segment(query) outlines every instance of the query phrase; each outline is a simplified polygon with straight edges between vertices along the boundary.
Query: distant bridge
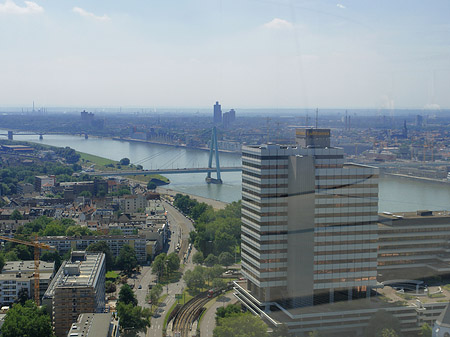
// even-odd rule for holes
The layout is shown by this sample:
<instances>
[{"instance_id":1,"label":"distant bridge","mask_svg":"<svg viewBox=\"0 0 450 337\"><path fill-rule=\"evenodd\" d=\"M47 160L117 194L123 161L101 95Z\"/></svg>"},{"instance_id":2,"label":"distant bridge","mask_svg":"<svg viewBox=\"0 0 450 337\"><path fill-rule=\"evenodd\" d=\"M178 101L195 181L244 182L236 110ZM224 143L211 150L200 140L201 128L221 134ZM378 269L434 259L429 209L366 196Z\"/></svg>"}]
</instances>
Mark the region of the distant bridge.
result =
<instances>
[{"instance_id":1,"label":"distant bridge","mask_svg":"<svg viewBox=\"0 0 450 337\"><path fill-rule=\"evenodd\" d=\"M163 175L172 174L195 173L207 173L216 172L217 168L179 168L175 169L155 169L145 170L123 171L105 171L85 172L88 174L94 176L123 176L146 175L151 175L158 174ZM222 172L238 172L242 171L242 167L221 167L220 170Z\"/></svg>"}]
</instances>

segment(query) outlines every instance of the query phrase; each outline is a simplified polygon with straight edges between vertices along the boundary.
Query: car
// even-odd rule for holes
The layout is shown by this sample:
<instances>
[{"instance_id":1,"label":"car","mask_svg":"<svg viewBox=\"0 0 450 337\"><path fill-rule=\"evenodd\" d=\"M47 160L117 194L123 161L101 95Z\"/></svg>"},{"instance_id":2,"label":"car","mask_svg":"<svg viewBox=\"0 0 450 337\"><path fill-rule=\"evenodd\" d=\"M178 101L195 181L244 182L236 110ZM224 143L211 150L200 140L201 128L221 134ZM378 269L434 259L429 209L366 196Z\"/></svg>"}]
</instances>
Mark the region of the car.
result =
<instances>
[{"instance_id":1,"label":"car","mask_svg":"<svg viewBox=\"0 0 450 337\"><path fill-rule=\"evenodd\" d=\"M142 289L142 285L140 285L139 284L138 289Z\"/></svg>"}]
</instances>

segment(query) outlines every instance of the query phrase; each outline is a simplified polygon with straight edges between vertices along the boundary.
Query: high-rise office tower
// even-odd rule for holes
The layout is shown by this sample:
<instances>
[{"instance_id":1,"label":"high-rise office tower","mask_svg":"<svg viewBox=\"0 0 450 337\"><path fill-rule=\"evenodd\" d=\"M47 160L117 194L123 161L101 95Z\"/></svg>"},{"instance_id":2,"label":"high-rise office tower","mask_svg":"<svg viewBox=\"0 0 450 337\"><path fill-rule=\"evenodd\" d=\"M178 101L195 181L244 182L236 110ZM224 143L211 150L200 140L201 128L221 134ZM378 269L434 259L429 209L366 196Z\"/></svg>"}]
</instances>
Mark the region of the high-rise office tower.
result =
<instances>
[{"instance_id":1,"label":"high-rise office tower","mask_svg":"<svg viewBox=\"0 0 450 337\"><path fill-rule=\"evenodd\" d=\"M214 124L218 124L222 123L222 113L221 106L217 100L214 106L214 110L213 119Z\"/></svg>"},{"instance_id":2,"label":"high-rise office tower","mask_svg":"<svg viewBox=\"0 0 450 337\"><path fill-rule=\"evenodd\" d=\"M276 302L286 308L300 307L370 296L370 288L376 285L377 259L378 170L372 167L354 164L344 164L343 149L330 147L330 129L297 129L295 146L267 145L242 147L242 272L247 280L247 291L256 301L258 306L269 310L271 303Z\"/></svg>"}]
</instances>

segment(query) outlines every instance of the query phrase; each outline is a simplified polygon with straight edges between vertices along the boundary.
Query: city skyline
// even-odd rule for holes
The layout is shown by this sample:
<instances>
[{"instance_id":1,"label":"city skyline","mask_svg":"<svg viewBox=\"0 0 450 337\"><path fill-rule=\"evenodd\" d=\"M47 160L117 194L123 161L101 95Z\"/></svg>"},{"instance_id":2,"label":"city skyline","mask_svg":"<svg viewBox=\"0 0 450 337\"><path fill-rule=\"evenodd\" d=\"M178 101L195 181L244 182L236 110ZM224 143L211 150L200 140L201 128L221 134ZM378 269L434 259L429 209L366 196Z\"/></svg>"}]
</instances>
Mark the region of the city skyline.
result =
<instances>
[{"instance_id":1,"label":"city skyline","mask_svg":"<svg viewBox=\"0 0 450 337\"><path fill-rule=\"evenodd\" d=\"M217 99L240 108L302 108L329 107L388 109L403 108L449 108L450 100L445 91L448 86L450 69L448 45L449 29L446 16L450 5L443 1L426 4L421 2L362 4L356 1L324 2L251 1L209 2L202 0L182 4L152 3L142 4L99 1L95 3L84 1L73 2L1 0L0 5L0 26L2 77L0 100L3 106L29 106L34 99L41 106L102 106L205 107Z\"/></svg>"}]
</instances>

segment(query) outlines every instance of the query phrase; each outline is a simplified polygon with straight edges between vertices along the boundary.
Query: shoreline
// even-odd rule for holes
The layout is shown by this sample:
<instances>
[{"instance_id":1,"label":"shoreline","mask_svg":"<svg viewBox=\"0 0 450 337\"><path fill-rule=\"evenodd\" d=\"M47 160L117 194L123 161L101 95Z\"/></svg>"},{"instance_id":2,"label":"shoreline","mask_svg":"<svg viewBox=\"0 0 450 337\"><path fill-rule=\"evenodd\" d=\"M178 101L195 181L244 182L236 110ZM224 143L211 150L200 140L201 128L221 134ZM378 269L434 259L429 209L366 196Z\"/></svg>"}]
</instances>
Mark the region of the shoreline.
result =
<instances>
[{"instance_id":1,"label":"shoreline","mask_svg":"<svg viewBox=\"0 0 450 337\"><path fill-rule=\"evenodd\" d=\"M178 194L186 195L193 199L197 200L198 202L202 202L213 207L213 209L218 210L224 209L229 203L218 200L208 198L188 193L175 190L169 188L163 187L158 186L156 190L158 193L172 196L172 197Z\"/></svg>"},{"instance_id":2,"label":"shoreline","mask_svg":"<svg viewBox=\"0 0 450 337\"><path fill-rule=\"evenodd\" d=\"M430 178L425 177L411 176L402 174L390 173L382 172L382 175L386 176L390 176L412 180L420 181L429 183L446 184L450 184L450 180Z\"/></svg>"}]
</instances>

